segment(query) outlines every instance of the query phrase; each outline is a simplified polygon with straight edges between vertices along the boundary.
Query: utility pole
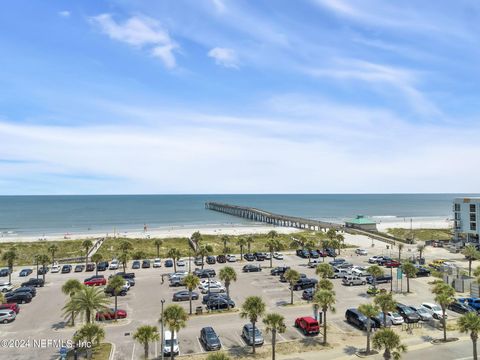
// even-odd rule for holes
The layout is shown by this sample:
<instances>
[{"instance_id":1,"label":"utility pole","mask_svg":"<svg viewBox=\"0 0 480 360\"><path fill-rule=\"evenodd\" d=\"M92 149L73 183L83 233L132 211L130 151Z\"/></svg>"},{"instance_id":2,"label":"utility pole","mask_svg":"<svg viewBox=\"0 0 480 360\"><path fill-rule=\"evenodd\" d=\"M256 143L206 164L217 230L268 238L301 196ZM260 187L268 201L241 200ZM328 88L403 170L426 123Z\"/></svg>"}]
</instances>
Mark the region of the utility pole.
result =
<instances>
[{"instance_id":1,"label":"utility pole","mask_svg":"<svg viewBox=\"0 0 480 360\"><path fill-rule=\"evenodd\" d=\"M164 360L164 309L163 311L165 300L163 299L161 299L161 360ZM172 350L173 352L173 349Z\"/></svg>"}]
</instances>

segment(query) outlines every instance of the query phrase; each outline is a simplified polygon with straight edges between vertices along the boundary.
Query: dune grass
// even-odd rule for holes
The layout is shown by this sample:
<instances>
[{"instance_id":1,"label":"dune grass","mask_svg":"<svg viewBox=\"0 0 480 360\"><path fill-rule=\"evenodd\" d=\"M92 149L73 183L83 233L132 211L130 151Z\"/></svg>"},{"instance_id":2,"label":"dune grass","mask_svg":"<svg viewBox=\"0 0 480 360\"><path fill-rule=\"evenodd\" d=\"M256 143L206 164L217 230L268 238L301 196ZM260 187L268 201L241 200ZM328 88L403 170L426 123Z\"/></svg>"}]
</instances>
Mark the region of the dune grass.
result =
<instances>
[{"instance_id":1,"label":"dune grass","mask_svg":"<svg viewBox=\"0 0 480 360\"><path fill-rule=\"evenodd\" d=\"M433 240L446 241L451 239L453 235L450 229L413 229L414 240L420 241ZM411 237L411 233L410 229L396 228L390 228L386 230L388 234L401 239L408 239Z\"/></svg>"}]
</instances>

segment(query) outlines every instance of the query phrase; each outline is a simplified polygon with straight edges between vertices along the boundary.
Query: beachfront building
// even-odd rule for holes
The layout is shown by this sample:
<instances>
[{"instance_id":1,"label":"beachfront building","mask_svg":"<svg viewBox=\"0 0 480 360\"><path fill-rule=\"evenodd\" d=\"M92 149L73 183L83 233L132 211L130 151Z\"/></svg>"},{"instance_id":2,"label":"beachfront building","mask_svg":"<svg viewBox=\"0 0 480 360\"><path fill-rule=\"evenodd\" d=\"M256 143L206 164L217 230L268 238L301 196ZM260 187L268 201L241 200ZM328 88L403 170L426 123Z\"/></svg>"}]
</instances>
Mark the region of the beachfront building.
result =
<instances>
[{"instance_id":1,"label":"beachfront building","mask_svg":"<svg viewBox=\"0 0 480 360\"><path fill-rule=\"evenodd\" d=\"M351 219L345 222L345 226L351 228L355 228L372 231L377 231L377 225L375 221L370 218L366 217L362 215L357 215L355 219Z\"/></svg>"},{"instance_id":2,"label":"beachfront building","mask_svg":"<svg viewBox=\"0 0 480 360\"><path fill-rule=\"evenodd\" d=\"M454 237L456 242L469 243L479 243L480 232L478 220L480 217L480 197L475 198L456 198L453 203L454 221Z\"/></svg>"}]
</instances>

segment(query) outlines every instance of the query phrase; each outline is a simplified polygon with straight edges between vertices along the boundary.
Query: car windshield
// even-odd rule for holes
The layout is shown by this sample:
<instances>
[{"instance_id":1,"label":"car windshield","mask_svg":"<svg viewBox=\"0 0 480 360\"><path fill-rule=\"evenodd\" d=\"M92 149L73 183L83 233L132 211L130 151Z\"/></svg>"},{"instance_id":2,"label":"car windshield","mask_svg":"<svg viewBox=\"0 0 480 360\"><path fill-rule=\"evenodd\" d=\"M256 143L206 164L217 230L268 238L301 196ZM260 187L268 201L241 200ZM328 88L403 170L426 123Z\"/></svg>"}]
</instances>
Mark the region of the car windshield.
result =
<instances>
[{"instance_id":1,"label":"car windshield","mask_svg":"<svg viewBox=\"0 0 480 360\"><path fill-rule=\"evenodd\" d=\"M170 347L172 342L171 343L171 339L166 339L165 341L165 345L169 347ZM174 339L173 341L173 345L176 346L177 344L177 339Z\"/></svg>"},{"instance_id":2,"label":"car windshield","mask_svg":"<svg viewBox=\"0 0 480 360\"><path fill-rule=\"evenodd\" d=\"M255 334L256 338L257 336L261 336L261 334L258 328L255 328ZM248 330L249 335L251 335L253 330L254 329L250 328Z\"/></svg>"},{"instance_id":3,"label":"car windshield","mask_svg":"<svg viewBox=\"0 0 480 360\"><path fill-rule=\"evenodd\" d=\"M421 308L417 309L417 312L423 314L428 314L428 313L425 309Z\"/></svg>"},{"instance_id":4,"label":"car windshield","mask_svg":"<svg viewBox=\"0 0 480 360\"><path fill-rule=\"evenodd\" d=\"M391 314L393 315L391 316L396 317L400 317L400 314L399 314L395 312Z\"/></svg>"},{"instance_id":5,"label":"car windshield","mask_svg":"<svg viewBox=\"0 0 480 360\"><path fill-rule=\"evenodd\" d=\"M216 341L217 339L217 337L215 333L213 332L207 332L206 334L206 338L211 341Z\"/></svg>"},{"instance_id":6,"label":"car windshield","mask_svg":"<svg viewBox=\"0 0 480 360\"><path fill-rule=\"evenodd\" d=\"M403 308L404 313L408 315L412 314L415 312L409 308L405 308L407 307Z\"/></svg>"},{"instance_id":7,"label":"car windshield","mask_svg":"<svg viewBox=\"0 0 480 360\"><path fill-rule=\"evenodd\" d=\"M437 312L442 310L441 309L439 306L435 305L433 307L432 305L432 310Z\"/></svg>"}]
</instances>

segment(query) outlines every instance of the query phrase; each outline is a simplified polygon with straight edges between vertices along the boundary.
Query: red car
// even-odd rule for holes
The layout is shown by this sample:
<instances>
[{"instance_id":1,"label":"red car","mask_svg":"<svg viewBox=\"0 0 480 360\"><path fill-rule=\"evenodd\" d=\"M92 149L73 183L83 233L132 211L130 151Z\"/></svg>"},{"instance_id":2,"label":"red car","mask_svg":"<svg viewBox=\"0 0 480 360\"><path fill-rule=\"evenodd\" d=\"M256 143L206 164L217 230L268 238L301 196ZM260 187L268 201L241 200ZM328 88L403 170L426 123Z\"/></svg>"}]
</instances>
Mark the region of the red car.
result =
<instances>
[{"instance_id":1,"label":"red car","mask_svg":"<svg viewBox=\"0 0 480 360\"><path fill-rule=\"evenodd\" d=\"M115 309L111 308L104 311L96 313L96 319L97 321L110 320L114 320L115 318ZM127 317L127 313L125 310L117 309L117 319L123 319Z\"/></svg>"},{"instance_id":2,"label":"red car","mask_svg":"<svg viewBox=\"0 0 480 360\"><path fill-rule=\"evenodd\" d=\"M306 335L315 335L319 334L319 322L312 317L307 317L309 316L305 317L296 318L294 326L299 329Z\"/></svg>"},{"instance_id":3,"label":"red car","mask_svg":"<svg viewBox=\"0 0 480 360\"><path fill-rule=\"evenodd\" d=\"M328 253L324 250L317 249L317 251L320 257L327 257L328 255Z\"/></svg>"},{"instance_id":4,"label":"red car","mask_svg":"<svg viewBox=\"0 0 480 360\"><path fill-rule=\"evenodd\" d=\"M397 268L402 264L398 261L394 260L389 260L384 263L384 265L385 267L390 268Z\"/></svg>"},{"instance_id":5,"label":"red car","mask_svg":"<svg viewBox=\"0 0 480 360\"><path fill-rule=\"evenodd\" d=\"M16 303L3 303L5 304L0 304L0 310L4 310L6 309L14 311L17 315L20 311L20 306Z\"/></svg>"},{"instance_id":6,"label":"red car","mask_svg":"<svg viewBox=\"0 0 480 360\"><path fill-rule=\"evenodd\" d=\"M107 281L102 274L98 276L93 276L88 278L84 280L84 285L91 286L99 286L106 285L107 283Z\"/></svg>"}]
</instances>

